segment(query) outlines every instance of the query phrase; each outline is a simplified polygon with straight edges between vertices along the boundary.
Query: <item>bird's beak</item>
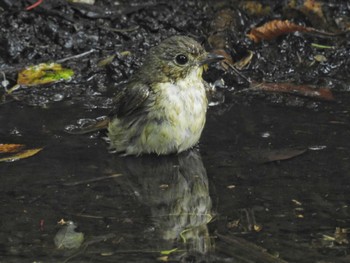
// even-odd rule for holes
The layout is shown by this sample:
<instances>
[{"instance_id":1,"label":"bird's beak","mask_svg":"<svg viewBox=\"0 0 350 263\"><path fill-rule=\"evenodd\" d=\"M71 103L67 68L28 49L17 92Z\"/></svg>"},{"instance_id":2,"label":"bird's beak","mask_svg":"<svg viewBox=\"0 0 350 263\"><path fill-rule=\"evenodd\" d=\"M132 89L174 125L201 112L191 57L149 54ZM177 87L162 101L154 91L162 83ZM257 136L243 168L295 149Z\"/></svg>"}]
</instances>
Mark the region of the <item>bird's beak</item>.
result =
<instances>
[{"instance_id":1,"label":"bird's beak","mask_svg":"<svg viewBox=\"0 0 350 263\"><path fill-rule=\"evenodd\" d=\"M224 56L213 53L208 53L203 57L204 58L200 60L199 64L200 66L213 63L220 61L226 58Z\"/></svg>"}]
</instances>

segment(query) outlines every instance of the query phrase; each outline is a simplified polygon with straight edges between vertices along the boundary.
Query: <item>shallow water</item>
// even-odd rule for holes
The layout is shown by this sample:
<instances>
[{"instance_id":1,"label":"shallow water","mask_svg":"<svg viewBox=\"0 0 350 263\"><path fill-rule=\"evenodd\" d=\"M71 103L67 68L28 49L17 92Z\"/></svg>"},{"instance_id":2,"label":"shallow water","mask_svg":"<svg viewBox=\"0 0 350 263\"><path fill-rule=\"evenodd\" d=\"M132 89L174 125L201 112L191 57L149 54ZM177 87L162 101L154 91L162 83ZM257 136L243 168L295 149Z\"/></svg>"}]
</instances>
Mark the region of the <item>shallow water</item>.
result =
<instances>
[{"instance_id":1,"label":"shallow water","mask_svg":"<svg viewBox=\"0 0 350 263\"><path fill-rule=\"evenodd\" d=\"M93 6L73 5L66 1L45 1L37 9L25 10L30 1L3 1L0 5L1 41L5 43L0 48L0 68L10 83L8 88L16 84L18 71L28 65L51 61L63 61L63 66L75 70L72 81L21 89L0 102L0 143L18 143L30 148L44 147L42 151L30 158L8 163L0 162L0 262L244 262L294 262L301 263L350 262L347 232L350 228L349 133L349 34L341 34L332 38L296 33L281 36L273 40L255 44L246 37L250 29L278 17L329 32L339 32L348 28L350 8L344 1L325 1L322 6L324 17L305 12L300 1L293 1L296 6L291 9L289 1L264 1L264 7L272 7L269 14L251 14L242 4L247 1L147 1L116 1L100 0ZM213 36L236 61L254 53L251 61L238 74L213 67L208 70L207 80L219 83L226 97L225 103L209 108L205 130L197 148L179 155L161 157L153 156L123 158L109 153L102 134L72 135L66 133L64 128L83 119L93 119L107 114L113 107L112 97L140 65L150 47L167 37L182 34L193 36L203 42L208 49L223 48L208 43ZM336 101L328 102L286 94L267 94L261 91L247 92L250 81L283 82L329 88L335 92ZM58 249L53 240L63 227L56 223L62 219L73 221L79 228L75 230L84 234L85 240L78 249ZM114 60L101 67L99 61ZM11 154L0 153L0 158ZM0 96L5 93L1 87Z\"/></svg>"},{"instance_id":2,"label":"shallow water","mask_svg":"<svg viewBox=\"0 0 350 263\"><path fill-rule=\"evenodd\" d=\"M30 147L44 147L43 151L32 157L15 162L0 164L1 186L0 196L1 208L0 262L110 262L154 262L165 256L160 252L177 249L166 258L171 262L279 262L273 255L288 262L348 262L348 246L346 238L326 242L325 236L334 236L336 227L349 228L349 146L348 97L338 93L338 102L317 104L318 108L311 109L274 104L258 98L250 99L250 104L242 97L209 110L206 127L199 145L196 149L178 155L161 157L151 156L122 158L107 152L107 145L98 135L72 135L64 133L63 128L82 114L78 108L57 103L45 109L8 103L1 106L1 122L0 133L3 143L22 143ZM85 236L85 242L80 249L72 250L56 249L53 240L59 228L57 223L61 218L74 221ZM281 153L288 156L295 149L308 149L305 153L288 160L278 161ZM242 238L246 243L234 244L235 239ZM266 158L273 158L274 162L266 162ZM266 250L264 253L252 243ZM114 174L115 178L102 178Z\"/></svg>"}]
</instances>

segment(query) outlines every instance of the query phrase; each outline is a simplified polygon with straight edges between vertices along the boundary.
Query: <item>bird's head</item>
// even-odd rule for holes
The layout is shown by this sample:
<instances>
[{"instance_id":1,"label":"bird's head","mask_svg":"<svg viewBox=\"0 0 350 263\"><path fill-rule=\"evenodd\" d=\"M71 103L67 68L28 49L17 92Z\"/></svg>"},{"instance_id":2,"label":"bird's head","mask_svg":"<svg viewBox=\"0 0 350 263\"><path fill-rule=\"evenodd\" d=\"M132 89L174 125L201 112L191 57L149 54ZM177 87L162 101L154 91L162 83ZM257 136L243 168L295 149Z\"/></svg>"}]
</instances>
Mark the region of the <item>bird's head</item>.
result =
<instances>
[{"instance_id":1,"label":"bird's head","mask_svg":"<svg viewBox=\"0 0 350 263\"><path fill-rule=\"evenodd\" d=\"M185 78L196 69L200 78L204 65L221 60L223 56L207 53L205 50L199 43L190 37L182 36L174 36L165 40L158 45L150 49L149 53L146 57L143 65L140 69L137 77L148 81L149 82L176 82L180 79Z\"/></svg>"}]
</instances>

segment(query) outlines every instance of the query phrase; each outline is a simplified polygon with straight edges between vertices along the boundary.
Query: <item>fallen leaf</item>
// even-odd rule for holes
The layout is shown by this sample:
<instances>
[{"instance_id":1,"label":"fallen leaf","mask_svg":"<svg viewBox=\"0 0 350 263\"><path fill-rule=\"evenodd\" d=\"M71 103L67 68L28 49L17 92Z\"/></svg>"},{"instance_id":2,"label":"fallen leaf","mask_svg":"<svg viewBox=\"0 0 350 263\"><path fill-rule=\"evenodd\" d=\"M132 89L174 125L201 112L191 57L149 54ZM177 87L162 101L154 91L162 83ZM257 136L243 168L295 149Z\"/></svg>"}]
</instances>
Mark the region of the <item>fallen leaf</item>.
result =
<instances>
[{"instance_id":1,"label":"fallen leaf","mask_svg":"<svg viewBox=\"0 0 350 263\"><path fill-rule=\"evenodd\" d=\"M215 15L213 20L211 21L210 26L210 31L213 32L220 32L224 31L228 29L231 30L234 22L234 11L228 8L224 8L224 9L219 10Z\"/></svg>"},{"instance_id":2,"label":"fallen leaf","mask_svg":"<svg viewBox=\"0 0 350 263\"><path fill-rule=\"evenodd\" d=\"M318 54L314 56L314 60L318 62L326 62L327 60L327 59L324 55Z\"/></svg>"},{"instance_id":3,"label":"fallen leaf","mask_svg":"<svg viewBox=\"0 0 350 263\"><path fill-rule=\"evenodd\" d=\"M224 49L228 47L229 45L229 38L230 40L229 33L233 30L235 30L235 22L234 24L235 13L232 9L225 8L220 10L214 15L214 18L210 23L208 42L210 46L214 49Z\"/></svg>"},{"instance_id":4,"label":"fallen leaf","mask_svg":"<svg viewBox=\"0 0 350 263\"><path fill-rule=\"evenodd\" d=\"M302 7L301 6L301 11L305 14L312 13L316 14L318 17L324 21L325 21L325 18L323 13L322 6L323 4L317 1L313 0L305 0Z\"/></svg>"},{"instance_id":5,"label":"fallen leaf","mask_svg":"<svg viewBox=\"0 0 350 263\"><path fill-rule=\"evenodd\" d=\"M168 262L169 260L168 261L169 257L167 256L161 256L163 257L158 257L157 260L161 262Z\"/></svg>"},{"instance_id":6,"label":"fallen leaf","mask_svg":"<svg viewBox=\"0 0 350 263\"><path fill-rule=\"evenodd\" d=\"M61 220L56 223L58 224L62 226L62 225L66 225L68 223L62 218Z\"/></svg>"},{"instance_id":7,"label":"fallen leaf","mask_svg":"<svg viewBox=\"0 0 350 263\"><path fill-rule=\"evenodd\" d=\"M84 234L80 232L76 232L75 230L77 227L75 223L71 221L67 221L61 228L57 233L54 238L54 242L57 248L60 249L76 249L80 247L84 241Z\"/></svg>"},{"instance_id":8,"label":"fallen leaf","mask_svg":"<svg viewBox=\"0 0 350 263\"><path fill-rule=\"evenodd\" d=\"M249 151L249 153L254 160L259 163L267 163L277 161L281 161L290 159L298 156L303 154L308 150L306 149L289 148L285 148L283 149L266 149Z\"/></svg>"},{"instance_id":9,"label":"fallen leaf","mask_svg":"<svg viewBox=\"0 0 350 263\"><path fill-rule=\"evenodd\" d=\"M336 242L341 245L342 244L349 244L349 241L347 237L348 232L347 229L338 227L337 226L335 230L334 237Z\"/></svg>"},{"instance_id":10,"label":"fallen leaf","mask_svg":"<svg viewBox=\"0 0 350 263\"><path fill-rule=\"evenodd\" d=\"M100 67L103 67L107 65L111 64L116 56L116 54L112 54L114 55L111 55L99 61L97 65Z\"/></svg>"},{"instance_id":11,"label":"fallen leaf","mask_svg":"<svg viewBox=\"0 0 350 263\"><path fill-rule=\"evenodd\" d=\"M0 144L0 153L6 153L17 152L23 148L25 146L22 144Z\"/></svg>"},{"instance_id":12,"label":"fallen leaf","mask_svg":"<svg viewBox=\"0 0 350 263\"><path fill-rule=\"evenodd\" d=\"M20 152L10 156L6 157L0 158L0 162L11 162L18 161L18 160L30 157L36 154L42 150L44 148L36 148L32 149L24 150Z\"/></svg>"},{"instance_id":13,"label":"fallen leaf","mask_svg":"<svg viewBox=\"0 0 350 263\"><path fill-rule=\"evenodd\" d=\"M280 20L273 20L266 23L261 26L254 28L251 29L250 33L247 34L248 37L256 43L260 42L262 40L270 40L275 38L281 35L299 31L300 32L309 32L310 28L299 25L298 25L287 20L284 21Z\"/></svg>"},{"instance_id":14,"label":"fallen leaf","mask_svg":"<svg viewBox=\"0 0 350 263\"><path fill-rule=\"evenodd\" d=\"M312 86L306 85L297 85L290 83L266 83L268 82L257 83L253 82L253 86L249 89L254 90L258 90L272 92L286 93L293 94L301 96L315 98L321 100L330 101L334 101L335 99L331 90L327 88L313 88Z\"/></svg>"},{"instance_id":15,"label":"fallen leaf","mask_svg":"<svg viewBox=\"0 0 350 263\"><path fill-rule=\"evenodd\" d=\"M163 255L170 255L172 253L177 251L178 249L179 248L175 248L170 250L164 250L159 252Z\"/></svg>"},{"instance_id":16,"label":"fallen leaf","mask_svg":"<svg viewBox=\"0 0 350 263\"><path fill-rule=\"evenodd\" d=\"M301 32L312 33L317 35L330 36L335 36L345 34L348 32L346 31L333 33L331 32L327 32L316 29L312 27L307 27L300 25L294 23L287 20L273 20L266 23L261 26L251 29L247 35L253 42L257 43L263 40L271 40L279 36L290 33L297 32Z\"/></svg>"},{"instance_id":17,"label":"fallen leaf","mask_svg":"<svg viewBox=\"0 0 350 263\"><path fill-rule=\"evenodd\" d=\"M260 232L262 229L263 228L262 225L256 224L255 225L254 223L253 228L255 232Z\"/></svg>"},{"instance_id":18,"label":"fallen leaf","mask_svg":"<svg viewBox=\"0 0 350 263\"><path fill-rule=\"evenodd\" d=\"M303 205L302 204L301 202L295 199L290 200L296 205L299 206Z\"/></svg>"},{"instance_id":19,"label":"fallen leaf","mask_svg":"<svg viewBox=\"0 0 350 263\"><path fill-rule=\"evenodd\" d=\"M236 219L238 220L234 220L227 223L226 227L230 229L236 228L238 227L240 223L240 219Z\"/></svg>"},{"instance_id":20,"label":"fallen leaf","mask_svg":"<svg viewBox=\"0 0 350 263\"><path fill-rule=\"evenodd\" d=\"M264 16L269 14L271 11L271 10L270 6L264 6L260 3L257 1L242 1L240 4L241 7L250 15Z\"/></svg>"},{"instance_id":21,"label":"fallen leaf","mask_svg":"<svg viewBox=\"0 0 350 263\"><path fill-rule=\"evenodd\" d=\"M70 80L74 73L72 69L63 68L60 64L54 63L41 63L41 64L30 66L21 71L18 75L17 83L21 85L30 86L52 83L57 82L64 80Z\"/></svg>"}]
</instances>

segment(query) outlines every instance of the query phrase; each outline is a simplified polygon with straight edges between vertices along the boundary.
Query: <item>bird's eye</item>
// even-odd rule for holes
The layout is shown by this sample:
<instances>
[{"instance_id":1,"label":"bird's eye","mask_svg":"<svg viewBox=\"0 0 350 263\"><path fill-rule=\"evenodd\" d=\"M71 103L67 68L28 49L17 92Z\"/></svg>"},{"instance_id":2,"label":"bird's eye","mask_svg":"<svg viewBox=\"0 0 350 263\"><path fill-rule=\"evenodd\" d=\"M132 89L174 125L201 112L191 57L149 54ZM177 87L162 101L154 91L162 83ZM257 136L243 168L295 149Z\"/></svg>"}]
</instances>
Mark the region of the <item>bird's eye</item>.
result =
<instances>
[{"instance_id":1,"label":"bird's eye","mask_svg":"<svg viewBox=\"0 0 350 263\"><path fill-rule=\"evenodd\" d=\"M180 65L185 65L188 61L188 57L186 55L180 54L176 56L175 59L176 63Z\"/></svg>"}]
</instances>

